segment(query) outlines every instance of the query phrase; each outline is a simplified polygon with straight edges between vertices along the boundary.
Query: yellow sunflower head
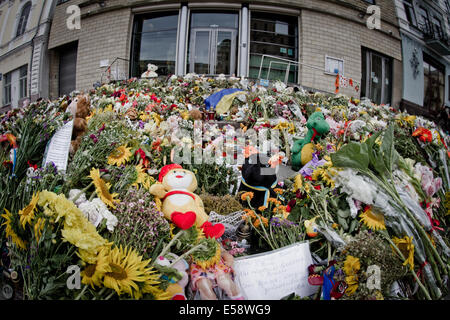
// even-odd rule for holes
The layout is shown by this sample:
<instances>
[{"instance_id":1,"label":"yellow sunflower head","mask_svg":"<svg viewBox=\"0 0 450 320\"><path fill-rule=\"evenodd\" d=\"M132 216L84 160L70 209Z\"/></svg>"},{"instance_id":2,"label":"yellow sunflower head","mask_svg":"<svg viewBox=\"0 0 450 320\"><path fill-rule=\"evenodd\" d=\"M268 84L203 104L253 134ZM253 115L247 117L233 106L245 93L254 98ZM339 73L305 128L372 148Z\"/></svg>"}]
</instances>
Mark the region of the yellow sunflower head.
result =
<instances>
[{"instance_id":1,"label":"yellow sunflower head","mask_svg":"<svg viewBox=\"0 0 450 320\"><path fill-rule=\"evenodd\" d=\"M24 229L27 223L31 225L31 222L34 218L37 205L39 198L39 194L34 194L30 202L26 207L19 211L20 221L21 224Z\"/></svg>"},{"instance_id":2,"label":"yellow sunflower head","mask_svg":"<svg viewBox=\"0 0 450 320\"><path fill-rule=\"evenodd\" d=\"M112 165L121 166L121 165L126 163L132 155L131 150L125 146L120 146L116 149L109 155L108 160L108 164Z\"/></svg>"},{"instance_id":3,"label":"yellow sunflower head","mask_svg":"<svg viewBox=\"0 0 450 320\"><path fill-rule=\"evenodd\" d=\"M81 273L82 278L81 282L84 284L89 285L93 288L96 286L101 286L102 280L105 273L111 271L108 263L107 256L108 251L109 253L109 248L105 247L105 248L101 249L96 259L95 263L91 264L86 264L85 268Z\"/></svg>"},{"instance_id":4,"label":"yellow sunflower head","mask_svg":"<svg viewBox=\"0 0 450 320\"><path fill-rule=\"evenodd\" d=\"M110 271L106 272L104 275L103 283L105 287L113 289L119 295L126 293L134 299L137 295L139 298L140 285L142 286L145 282L153 280L157 277L147 266L151 260L141 260L143 259L134 249L128 248L123 248L120 245L120 249L116 247L111 249L107 257L107 261Z\"/></svg>"},{"instance_id":5,"label":"yellow sunflower head","mask_svg":"<svg viewBox=\"0 0 450 320\"><path fill-rule=\"evenodd\" d=\"M1 216L5 219L5 222L1 225L5 225L5 229L6 237L8 238L10 237L12 241L17 247L21 249L26 250L27 241L21 239L18 234L14 231L13 222L13 216L11 212L9 212L6 208L4 209L6 213Z\"/></svg>"},{"instance_id":6,"label":"yellow sunflower head","mask_svg":"<svg viewBox=\"0 0 450 320\"><path fill-rule=\"evenodd\" d=\"M405 258L403 265L409 265L412 271L414 268L414 249L415 247L413 243L413 238L411 237L405 236L404 238L400 238L394 237L392 240L401 252Z\"/></svg>"},{"instance_id":7,"label":"yellow sunflower head","mask_svg":"<svg viewBox=\"0 0 450 320\"><path fill-rule=\"evenodd\" d=\"M348 255L345 260L343 270L347 276L349 276L356 275L360 269L360 267L361 267L359 258Z\"/></svg>"},{"instance_id":8,"label":"yellow sunflower head","mask_svg":"<svg viewBox=\"0 0 450 320\"><path fill-rule=\"evenodd\" d=\"M364 212L360 214L361 220L367 227L373 230L382 230L386 229L385 223L384 216L381 212L376 211L374 208L368 207L367 207Z\"/></svg>"},{"instance_id":9,"label":"yellow sunflower head","mask_svg":"<svg viewBox=\"0 0 450 320\"><path fill-rule=\"evenodd\" d=\"M96 188L96 192L99 198L107 205L115 209L116 208L116 204L120 202L120 200L115 198L119 195L116 193L111 194L109 190L111 186L111 184L106 182L100 177L100 173L98 169L93 168L90 172L90 176Z\"/></svg>"}]
</instances>

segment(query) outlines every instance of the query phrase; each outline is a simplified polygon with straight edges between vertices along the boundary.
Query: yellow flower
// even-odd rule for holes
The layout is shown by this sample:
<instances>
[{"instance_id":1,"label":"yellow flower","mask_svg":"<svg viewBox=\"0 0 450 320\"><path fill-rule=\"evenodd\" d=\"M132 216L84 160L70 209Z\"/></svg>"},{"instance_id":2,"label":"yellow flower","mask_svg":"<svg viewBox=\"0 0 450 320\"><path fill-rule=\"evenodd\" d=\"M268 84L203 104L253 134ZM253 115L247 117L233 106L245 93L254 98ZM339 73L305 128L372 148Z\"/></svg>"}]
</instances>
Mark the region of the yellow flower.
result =
<instances>
[{"instance_id":1,"label":"yellow flower","mask_svg":"<svg viewBox=\"0 0 450 320\"><path fill-rule=\"evenodd\" d=\"M415 246L412 242L412 237L405 236L404 238L400 238L394 237L392 240L401 252L405 258L406 259L403 263L404 266L409 265L412 271L414 268L414 250Z\"/></svg>"},{"instance_id":2,"label":"yellow flower","mask_svg":"<svg viewBox=\"0 0 450 320\"><path fill-rule=\"evenodd\" d=\"M110 251L107 257L107 262L111 271L106 272L104 275L103 283L105 287L113 289L119 295L126 293L134 299L136 295L140 296L139 292L140 290L139 285L148 281L157 279L158 275L154 274L147 266L151 260L144 260L134 249L128 248L123 248L120 245L120 249L116 247Z\"/></svg>"},{"instance_id":3,"label":"yellow flower","mask_svg":"<svg viewBox=\"0 0 450 320\"><path fill-rule=\"evenodd\" d=\"M359 258L348 255L345 260L343 270L347 276L349 276L357 274L361 267Z\"/></svg>"},{"instance_id":4,"label":"yellow flower","mask_svg":"<svg viewBox=\"0 0 450 320\"><path fill-rule=\"evenodd\" d=\"M132 155L131 150L125 146L120 146L116 149L109 155L108 160L108 164L112 165L121 166L121 165L126 163Z\"/></svg>"},{"instance_id":5,"label":"yellow flower","mask_svg":"<svg viewBox=\"0 0 450 320\"><path fill-rule=\"evenodd\" d=\"M132 185L139 189L139 185L143 186L146 190L149 190L150 186L155 182L154 178L150 176L145 172L145 168L140 164L139 164L135 166L135 167L137 175L137 179L135 181Z\"/></svg>"},{"instance_id":6,"label":"yellow flower","mask_svg":"<svg viewBox=\"0 0 450 320\"><path fill-rule=\"evenodd\" d=\"M385 224L384 215L380 212L375 211L375 209L368 207L364 212L360 214L361 220L367 227L373 230L385 230L386 228Z\"/></svg>"},{"instance_id":7,"label":"yellow flower","mask_svg":"<svg viewBox=\"0 0 450 320\"><path fill-rule=\"evenodd\" d=\"M303 187L303 178L301 174L299 174L295 176L294 181L293 192L296 192Z\"/></svg>"},{"instance_id":8,"label":"yellow flower","mask_svg":"<svg viewBox=\"0 0 450 320\"><path fill-rule=\"evenodd\" d=\"M33 219L35 215L34 214L38 202L39 194L34 194L30 202L26 207L19 211L20 221L21 224L24 229L27 223L30 224Z\"/></svg>"},{"instance_id":9,"label":"yellow flower","mask_svg":"<svg viewBox=\"0 0 450 320\"><path fill-rule=\"evenodd\" d=\"M241 195L241 200L243 201L247 201L248 198L248 201L252 200L254 196L254 193L252 192L246 192Z\"/></svg>"},{"instance_id":10,"label":"yellow flower","mask_svg":"<svg viewBox=\"0 0 450 320\"><path fill-rule=\"evenodd\" d=\"M42 236L42 232L44 228L45 223L45 219L41 217L39 218L38 218L34 225L33 230L34 228L34 233L36 240L36 241L38 244L41 236Z\"/></svg>"},{"instance_id":11,"label":"yellow flower","mask_svg":"<svg viewBox=\"0 0 450 320\"><path fill-rule=\"evenodd\" d=\"M81 273L82 278L81 282L84 284L89 285L94 289L95 285L96 286L100 287L102 283L102 279L105 273L111 270L109 266L107 258L107 254L110 249L106 247L101 249L96 259L95 263L91 264L86 264L85 268Z\"/></svg>"},{"instance_id":12,"label":"yellow flower","mask_svg":"<svg viewBox=\"0 0 450 320\"><path fill-rule=\"evenodd\" d=\"M358 277L357 273L359 272L360 268L361 267L359 258L354 257L350 255L349 254L344 262L343 272L344 271L346 275L346 276L345 280L348 286L348 287L345 292L348 295L352 295L357 289L359 284Z\"/></svg>"},{"instance_id":13,"label":"yellow flower","mask_svg":"<svg viewBox=\"0 0 450 320\"><path fill-rule=\"evenodd\" d=\"M5 222L1 225L5 225L5 229L6 237L8 238L10 237L12 241L15 245L21 249L26 250L26 241L22 240L13 229L12 223L13 217L11 213L5 208L6 209L4 209L6 213L1 216L5 219Z\"/></svg>"},{"instance_id":14,"label":"yellow flower","mask_svg":"<svg viewBox=\"0 0 450 320\"><path fill-rule=\"evenodd\" d=\"M115 204L120 202L120 200L115 198L119 195L116 193L111 194L109 191L111 184L106 182L100 177L100 173L98 169L93 168L90 172L90 176L96 188L96 192L99 198L106 204L111 207L115 209L116 208Z\"/></svg>"}]
</instances>

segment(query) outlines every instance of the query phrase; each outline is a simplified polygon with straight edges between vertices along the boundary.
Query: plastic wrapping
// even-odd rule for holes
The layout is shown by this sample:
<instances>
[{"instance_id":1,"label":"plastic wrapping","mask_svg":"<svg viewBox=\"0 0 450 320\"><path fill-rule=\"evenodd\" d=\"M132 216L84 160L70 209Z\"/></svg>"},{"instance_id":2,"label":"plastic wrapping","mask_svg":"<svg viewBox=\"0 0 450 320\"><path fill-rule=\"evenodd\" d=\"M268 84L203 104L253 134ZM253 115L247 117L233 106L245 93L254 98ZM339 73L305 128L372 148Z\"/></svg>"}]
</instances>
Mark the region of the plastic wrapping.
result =
<instances>
[{"instance_id":1,"label":"plastic wrapping","mask_svg":"<svg viewBox=\"0 0 450 320\"><path fill-rule=\"evenodd\" d=\"M317 225L317 228L320 233L324 235L328 242L330 242L333 247L337 249L339 249L345 246L347 244L346 243L335 231L331 229L326 226L321 225Z\"/></svg>"}]
</instances>

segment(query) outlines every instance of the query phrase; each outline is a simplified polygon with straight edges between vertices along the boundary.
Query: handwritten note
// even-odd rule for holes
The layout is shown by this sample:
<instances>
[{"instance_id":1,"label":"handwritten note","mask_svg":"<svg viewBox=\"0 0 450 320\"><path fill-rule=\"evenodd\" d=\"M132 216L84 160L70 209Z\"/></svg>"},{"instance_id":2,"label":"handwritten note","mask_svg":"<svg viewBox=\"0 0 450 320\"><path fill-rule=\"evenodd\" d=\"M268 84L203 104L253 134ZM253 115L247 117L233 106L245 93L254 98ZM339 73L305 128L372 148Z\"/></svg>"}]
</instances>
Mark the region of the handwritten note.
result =
<instances>
[{"instance_id":1,"label":"handwritten note","mask_svg":"<svg viewBox=\"0 0 450 320\"><path fill-rule=\"evenodd\" d=\"M307 280L308 274L308 266L313 263L308 242L303 242L265 253L238 258L235 259L234 268L237 283L241 289L245 297L250 300L278 300L294 292L301 297L310 296L316 292L317 288L310 285Z\"/></svg>"},{"instance_id":2,"label":"handwritten note","mask_svg":"<svg viewBox=\"0 0 450 320\"><path fill-rule=\"evenodd\" d=\"M73 127L74 121L72 120L67 123L56 132L51 139L47 146L44 157L44 166L49 163L53 162L59 171L66 171L67 167Z\"/></svg>"}]
</instances>

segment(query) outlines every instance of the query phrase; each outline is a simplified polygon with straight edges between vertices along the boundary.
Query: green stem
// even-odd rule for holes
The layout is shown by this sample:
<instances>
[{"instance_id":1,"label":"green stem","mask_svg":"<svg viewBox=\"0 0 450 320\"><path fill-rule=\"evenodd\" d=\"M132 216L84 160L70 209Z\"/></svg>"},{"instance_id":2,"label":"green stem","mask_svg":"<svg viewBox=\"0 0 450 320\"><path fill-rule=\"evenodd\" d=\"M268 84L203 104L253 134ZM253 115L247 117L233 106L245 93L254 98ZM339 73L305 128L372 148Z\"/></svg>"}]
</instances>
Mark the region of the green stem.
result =
<instances>
[{"instance_id":1,"label":"green stem","mask_svg":"<svg viewBox=\"0 0 450 320\"><path fill-rule=\"evenodd\" d=\"M80 300L80 299L84 294L88 287L88 285L85 285L82 290L79 294L75 299L76 300Z\"/></svg>"},{"instance_id":2,"label":"green stem","mask_svg":"<svg viewBox=\"0 0 450 320\"><path fill-rule=\"evenodd\" d=\"M77 194L73 200L72 198L72 202L74 202L75 204L76 200L78 200L80 196L86 192L93 184L93 180L89 185L80 191L81 192Z\"/></svg>"},{"instance_id":3,"label":"green stem","mask_svg":"<svg viewBox=\"0 0 450 320\"><path fill-rule=\"evenodd\" d=\"M178 238L186 232L185 230L181 230L174 236L168 244L168 245L164 247L160 255L158 256L162 256L164 257L166 253L170 250L170 248L175 242ZM154 264L156 261L156 259L152 261L149 266L151 268Z\"/></svg>"},{"instance_id":4,"label":"green stem","mask_svg":"<svg viewBox=\"0 0 450 320\"><path fill-rule=\"evenodd\" d=\"M186 257L192 253L200 249L207 249L207 248L204 244L200 243L192 248L186 252L184 253L173 261L169 266L169 268L173 268L174 265L178 262Z\"/></svg>"},{"instance_id":5,"label":"green stem","mask_svg":"<svg viewBox=\"0 0 450 320\"><path fill-rule=\"evenodd\" d=\"M116 292L114 290L104 299L107 300L108 300L115 295Z\"/></svg>"}]
</instances>

